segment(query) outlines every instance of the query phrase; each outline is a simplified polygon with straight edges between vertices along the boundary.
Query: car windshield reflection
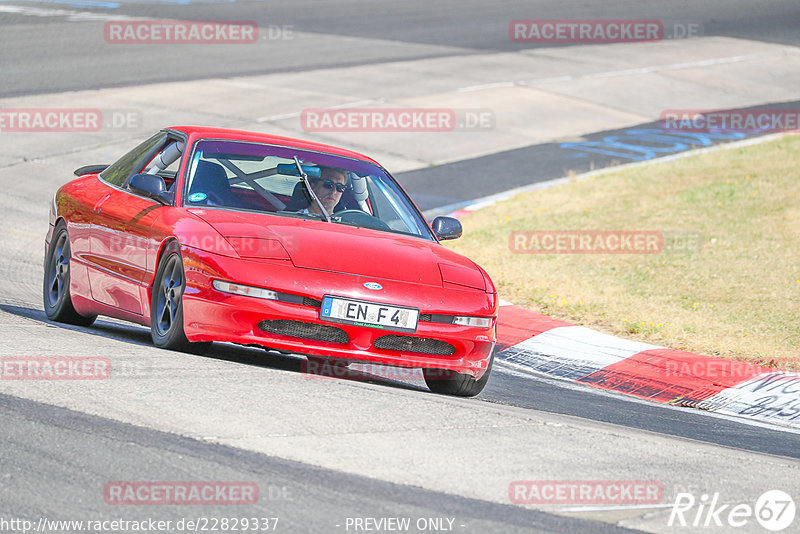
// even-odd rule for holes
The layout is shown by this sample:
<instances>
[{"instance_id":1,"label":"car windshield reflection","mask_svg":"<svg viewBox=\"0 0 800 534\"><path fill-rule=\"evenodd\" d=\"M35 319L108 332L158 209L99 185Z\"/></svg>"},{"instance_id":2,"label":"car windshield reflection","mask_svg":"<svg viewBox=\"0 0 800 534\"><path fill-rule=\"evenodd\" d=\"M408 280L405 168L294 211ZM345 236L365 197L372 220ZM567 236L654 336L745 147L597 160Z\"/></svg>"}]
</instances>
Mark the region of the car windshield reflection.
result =
<instances>
[{"instance_id":1,"label":"car windshield reflection","mask_svg":"<svg viewBox=\"0 0 800 534\"><path fill-rule=\"evenodd\" d=\"M279 216L326 219L322 213L328 213L331 223L349 225L433 239L427 224L405 194L385 171L373 163L331 154L256 143L227 141L201 140L195 144L183 195L183 206L263 212Z\"/></svg>"}]
</instances>

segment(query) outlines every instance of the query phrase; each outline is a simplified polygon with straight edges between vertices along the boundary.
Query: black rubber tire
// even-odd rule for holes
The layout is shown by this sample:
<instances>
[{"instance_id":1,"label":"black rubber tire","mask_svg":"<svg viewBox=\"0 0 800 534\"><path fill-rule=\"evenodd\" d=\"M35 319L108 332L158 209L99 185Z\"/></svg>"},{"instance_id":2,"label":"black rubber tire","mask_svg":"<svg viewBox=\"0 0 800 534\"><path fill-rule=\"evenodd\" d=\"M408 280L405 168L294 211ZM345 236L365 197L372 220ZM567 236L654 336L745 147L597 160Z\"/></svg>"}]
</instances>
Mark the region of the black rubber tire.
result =
<instances>
[{"instance_id":1,"label":"black rubber tire","mask_svg":"<svg viewBox=\"0 0 800 534\"><path fill-rule=\"evenodd\" d=\"M155 346L166 349L200 354L206 351L211 346L212 342L189 342L185 334L183 324L183 295L185 288L186 282L182 259L178 245L174 242L169 244L160 259L151 294L150 316L151 320L151 337Z\"/></svg>"},{"instance_id":2,"label":"black rubber tire","mask_svg":"<svg viewBox=\"0 0 800 534\"><path fill-rule=\"evenodd\" d=\"M422 369L426 384L431 391L438 394L465 397L472 397L478 395L484 388L489 378L492 369L494 357L494 351L493 351L488 364L486 371L480 379L476 379L469 375L447 370L437 369Z\"/></svg>"},{"instance_id":3,"label":"black rubber tire","mask_svg":"<svg viewBox=\"0 0 800 534\"><path fill-rule=\"evenodd\" d=\"M43 281L43 303L46 316L53 321L81 326L90 326L95 320L97 316L82 316L75 311L70 294L70 270L71 248L66 224L61 220L56 226L47 253L44 270Z\"/></svg>"}]
</instances>

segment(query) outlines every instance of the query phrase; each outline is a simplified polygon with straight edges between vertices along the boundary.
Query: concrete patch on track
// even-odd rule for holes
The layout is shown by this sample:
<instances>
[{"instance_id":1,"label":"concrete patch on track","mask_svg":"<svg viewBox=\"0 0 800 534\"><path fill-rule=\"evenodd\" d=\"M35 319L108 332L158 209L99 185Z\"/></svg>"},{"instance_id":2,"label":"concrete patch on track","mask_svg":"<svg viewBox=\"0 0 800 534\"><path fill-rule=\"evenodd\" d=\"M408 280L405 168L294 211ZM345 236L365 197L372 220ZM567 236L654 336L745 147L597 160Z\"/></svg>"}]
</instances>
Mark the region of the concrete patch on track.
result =
<instances>
[{"instance_id":1,"label":"concrete patch on track","mask_svg":"<svg viewBox=\"0 0 800 534\"><path fill-rule=\"evenodd\" d=\"M389 62L384 63L253 76L153 84L134 87L2 98L2 109L85 108L101 110L104 119L98 131L57 135L2 131L4 142L0 157L31 157L31 140L36 138L36 156L129 138L172 124L205 124L262 131L346 146L372 155L395 173L466 160L532 145L588 142L586 132L612 131L650 122L664 109L711 107L740 107L800 99L800 92L793 80L800 76L796 48L720 37L653 43L627 43L505 53L464 55L464 50L444 47L433 48L368 40L332 38L316 34L299 34L294 42L276 42L243 54L253 54L252 61L269 62L273 56L280 58L284 46L324 49L347 46L360 50L372 50ZM432 132L310 131L301 124L302 111L311 108L364 109L448 109L460 113L490 111L491 125ZM102 45L102 25L98 22L73 22L71 27L86 40L95 34L96 46ZM686 74L683 91L672 91L672 76L685 71L705 73L695 78ZM218 47L193 44L206 62L217 58ZM115 124L109 119L121 111L133 111L137 120ZM408 60L396 56L409 47L408 54L420 52L445 56ZM509 169L524 183L531 183L530 167ZM764 66L780 70L785 75L764 81ZM171 62L170 54L181 47L166 47L160 52L163 62ZM618 89L635 84L636 90L622 100ZM653 106L655 91L664 93L657 106ZM62 66L47 66L55 76ZM392 44L392 57L383 49ZM725 90L716 87L724 79ZM453 202L448 197L439 204Z\"/></svg>"}]
</instances>

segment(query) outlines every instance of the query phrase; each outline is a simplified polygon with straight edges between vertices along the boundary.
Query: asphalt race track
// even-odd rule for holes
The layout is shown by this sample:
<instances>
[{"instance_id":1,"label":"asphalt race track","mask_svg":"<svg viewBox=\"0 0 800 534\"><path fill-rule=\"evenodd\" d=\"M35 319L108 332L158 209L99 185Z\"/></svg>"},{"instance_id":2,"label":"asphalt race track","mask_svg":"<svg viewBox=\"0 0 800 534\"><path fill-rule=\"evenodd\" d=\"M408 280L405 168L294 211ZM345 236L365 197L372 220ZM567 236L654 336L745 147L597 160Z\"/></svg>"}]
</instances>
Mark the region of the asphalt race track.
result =
<instances>
[{"instance_id":1,"label":"asphalt race track","mask_svg":"<svg viewBox=\"0 0 800 534\"><path fill-rule=\"evenodd\" d=\"M4 429L3 465L10 468L2 494L5 510L41 514L52 519L61 517L79 501L93 501L93 487L104 486L109 470L136 480L183 480L199 473L211 480L247 480L257 482L262 495L258 506L247 511L260 517L279 518L278 527L285 531L331 531L346 522L346 517L457 517L460 524L479 531L529 532L531 528L544 532L582 531L589 532L624 532L628 530L511 506L464 498L332 471L232 448L214 445L2 395L0 399L0 420ZM186 517L229 517L225 506L177 508L164 506L157 513L158 520L177 522ZM8 492L8 480L25 482L27 487ZM101 516L137 520L137 514L111 515L98 511ZM60 443L57 451L52 450L52 443ZM74 510L85 514L86 508Z\"/></svg>"},{"instance_id":2,"label":"asphalt race track","mask_svg":"<svg viewBox=\"0 0 800 534\"><path fill-rule=\"evenodd\" d=\"M672 144L657 136L654 110L676 106L614 96L625 82L638 93L641 72L629 73L623 67L682 62L670 48L628 49L622 46L523 45L508 40L508 22L513 19L658 19L700 23L709 55L737 45L733 68L701 57L691 42L682 49L701 69L729 69L730 80L751 56L768 67L776 91L761 96L752 79L728 100L729 84L709 82L697 102L749 108L768 102L776 108L796 109L800 5L789 0L754 3L747 0L570 2L150 2L88 0L29 2L0 0L0 107L91 107L136 110L145 124L93 133L0 133L0 187L6 208L0 212L0 356L94 356L111 358L115 371L109 381L0 381L0 532L23 532L12 519L31 521L41 532L85 532L87 529L38 523L47 520L179 520L232 517L278 518L275 532L397 531L387 519L410 518L409 532L728 532L731 526L683 527L670 521L671 507L678 494L719 495L720 503L753 505L766 490L780 489L800 499L800 431L617 396L497 365L484 392L474 400L430 394L418 374L382 376L356 372L350 379L313 379L302 372L302 358L217 343L207 356L172 353L153 348L147 329L101 317L92 328L71 327L47 322L41 304L41 262L49 201L78 165L110 161L149 133L165 125L162 120L213 124L305 136L290 127L294 110L367 101L367 106L392 101L406 106L490 107L495 102L498 126L483 138L457 133L444 144L388 134L308 136L351 147L383 161L426 211L467 204L470 200L581 171L640 161L745 137L675 138ZM103 24L116 18L256 21L263 38L250 48L240 45L108 45L102 38ZM103 489L114 481L250 481L259 487L258 503L244 505L109 505ZM664 491L658 504L610 507L511 502L510 485L515 481L657 481ZM524 116L503 132L501 105L509 93L498 93L481 106L463 103L471 85L502 84L517 75L513 57L534 58L537 66L520 77L537 78L538 97L565 107L542 110L555 123L564 115L565 128L549 135ZM561 67L585 92L549 85ZM593 86L595 70L619 76L620 86ZM295 39L270 39L269 28L301 36ZM764 532L754 518L735 532Z\"/></svg>"},{"instance_id":3,"label":"asphalt race track","mask_svg":"<svg viewBox=\"0 0 800 534\"><path fill-rule=\"evenodd\" d=\"M81 33L78 25L45 17L35 22L29 17L0 12L3 22L2 49L11 53L3 65L4 83L0 95L27 94L245 74L309 70L320 66L335 67L450 54L459 48L463 54L523 49L525 45L509 42L507 28L510 20L527 18L570 19L616 18L629 19L661 17L666 20L702 22L705 35L719 35L797 45L800 41L797 30L798 8L792 0L770 0L768 10L745 0L715 0L699 3L688 0L661 2L658 12L633 0L595 1L578 4L553 0L532 3L525 0L498 1L489 6L473 1L466 3L455 0L432 3L419 0L398 3L387 0L365 3L352 0L332 3L321 0L304 0L296 2L191 2L190 6L156 2L122 1L112 14L188 20L253 20L261 26L292 26L293 30L323 35L372 39L397 44L355 49L342 45L313 50L296 48L265 59L262 54L237 53L237 61L219 61L220 57L196 55L186 48L173 52L167 51L149 64L140 54L124 50L108 50ZM90 7L92 2L73 2L13 4L74 10L74 6ZM103 16L113 10L107 8L90 10ZM92 62L83 61L88 53L94 58Z\"/></svg>"}]
</instances>

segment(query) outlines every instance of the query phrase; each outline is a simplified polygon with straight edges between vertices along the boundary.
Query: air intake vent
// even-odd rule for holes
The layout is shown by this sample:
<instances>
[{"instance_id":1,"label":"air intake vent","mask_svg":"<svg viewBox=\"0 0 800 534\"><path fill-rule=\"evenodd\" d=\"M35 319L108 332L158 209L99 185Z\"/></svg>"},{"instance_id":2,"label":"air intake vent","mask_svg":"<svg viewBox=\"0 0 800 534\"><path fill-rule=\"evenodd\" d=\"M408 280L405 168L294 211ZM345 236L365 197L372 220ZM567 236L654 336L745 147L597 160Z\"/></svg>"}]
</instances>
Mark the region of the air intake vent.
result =
<instances>
[{"instance_id":1,"label":"air intake vent","mask_svg":"<svg viewBox=\"0 0 800 534\"><path fill-rule=\"evenodd\" d=\"M302 304L302 305L314 307L319 308L321 307L322 303L321 301L310 297L303 297Z\"/></svg>"},{"instance_id":2,"label":"air intake vent","mask_svg":"<svg viewBox=\"0 0 800 534\"><path fill-rule=\"evenodd\" d=\"M298 321L288 320L264 320L259 323L259 326L263 331L292 337L337 343L347 343L349 339L345 331L336 327Z\"/></svg>"},{"instance_id":3,"label":"air intake vent","mask_svg":"<svg viewBox=\"0 0 800 534\"><path fill-rule=\"evenodd\" d=\"M450 315L436 314L419 314L419 322L432 322L448 324L453 324L454 316Z\"/></svg>"},{"instance_id":4,"label":"air intake vent","mask_svg":"<svg viewBox=\"0 0 800 534\"><path fill-rule=\"evenodd\" d=\"M383 349L427 354L444 355L451 355L455 352L455 348L451 345L445 342L435 339L406 336L389 335L385 335L378 338L374 343L374 347Z\"/></svg>"}]
</instances>

